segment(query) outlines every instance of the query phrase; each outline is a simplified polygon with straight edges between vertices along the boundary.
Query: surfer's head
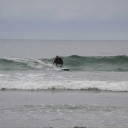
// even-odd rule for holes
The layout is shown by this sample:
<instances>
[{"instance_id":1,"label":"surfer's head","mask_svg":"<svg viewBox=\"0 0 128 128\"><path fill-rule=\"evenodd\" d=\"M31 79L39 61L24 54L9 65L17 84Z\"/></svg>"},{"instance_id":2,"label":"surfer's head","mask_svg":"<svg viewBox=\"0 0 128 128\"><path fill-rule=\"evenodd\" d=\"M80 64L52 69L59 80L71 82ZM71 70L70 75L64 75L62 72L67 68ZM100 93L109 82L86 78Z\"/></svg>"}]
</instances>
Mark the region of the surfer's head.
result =
<instances>
[{"instance_id":1,"label":"surfer's head","mask_svg":"<svg viewBox=\"0 0 128 128\"><path fill-rule=\"evenodd\" d=\"M56 58L59 58L58 54L57 56L56 54Z\"/></svg>"}]
</instances>

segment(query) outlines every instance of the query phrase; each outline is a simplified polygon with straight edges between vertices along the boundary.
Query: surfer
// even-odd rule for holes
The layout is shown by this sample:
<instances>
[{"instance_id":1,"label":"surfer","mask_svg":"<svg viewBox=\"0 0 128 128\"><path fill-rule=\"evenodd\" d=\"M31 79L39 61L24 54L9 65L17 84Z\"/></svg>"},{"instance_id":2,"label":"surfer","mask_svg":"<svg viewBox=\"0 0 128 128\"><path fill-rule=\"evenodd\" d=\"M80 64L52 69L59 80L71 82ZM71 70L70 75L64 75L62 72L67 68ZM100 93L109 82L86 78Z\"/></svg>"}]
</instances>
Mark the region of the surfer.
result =
<instances>
[{"instance_id":1,"label":"surfer","mask_svg":"<svg viewBox=\"0 0 128 128\"><path fill-rule=\"evenodd\" d=\"M55 63L58 68L58 64L59 64L61 68L63 65L63 60L57 55L53 63L54 64Z\"/></svg>"}]
</instances>

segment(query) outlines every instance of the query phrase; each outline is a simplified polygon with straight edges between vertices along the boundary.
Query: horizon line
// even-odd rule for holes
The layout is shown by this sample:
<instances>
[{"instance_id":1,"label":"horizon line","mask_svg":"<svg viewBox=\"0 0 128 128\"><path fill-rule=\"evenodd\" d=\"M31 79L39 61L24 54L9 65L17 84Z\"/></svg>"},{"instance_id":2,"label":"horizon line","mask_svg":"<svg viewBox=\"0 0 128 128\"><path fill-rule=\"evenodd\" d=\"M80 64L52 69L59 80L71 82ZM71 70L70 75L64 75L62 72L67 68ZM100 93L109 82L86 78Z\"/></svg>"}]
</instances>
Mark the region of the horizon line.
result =
<instances>
[{"instance_id":1,"label":"horizon line","mask_svg":"<svg viewBox=\"0 0 128 128\"><path fill-rule=\"evenodd\" d=\"M128 38L127 40L125 39L119 39L121 40L117 39L105 39L107 40L103 39L91 39L93 40L89 39L87 40L85 39L0 39L1 40L37 40L42 41L40 40L45 41L128 41Z\"/></svg>"}]
</instances>

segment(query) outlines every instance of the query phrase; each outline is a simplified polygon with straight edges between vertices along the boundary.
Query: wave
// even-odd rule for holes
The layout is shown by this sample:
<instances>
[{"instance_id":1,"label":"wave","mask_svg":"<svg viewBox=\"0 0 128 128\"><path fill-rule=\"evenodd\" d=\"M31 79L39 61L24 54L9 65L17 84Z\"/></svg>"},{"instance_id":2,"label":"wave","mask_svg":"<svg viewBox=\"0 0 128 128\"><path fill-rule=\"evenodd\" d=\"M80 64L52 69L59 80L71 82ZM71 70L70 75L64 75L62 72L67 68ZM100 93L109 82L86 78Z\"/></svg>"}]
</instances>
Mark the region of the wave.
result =
<instances>
[{"instance_id":1,"label":"wave","mask_svg":"<svg viewBox=\"0 0 128 128\"><path fill-rule=\"evenodd\" d=\"M128 56L89 56L85 56L71 55L73 56L68 56L64 57L64 55L62 58L64 62L64 67L67 67L71 69L71 71L115 71L124 72L128 72ZM44 59L44 58L35 60L37 59L23 58L0 58L0 70L32 70L30 69L39 70L52 70L52 64L54 60L54 58L48 59Z\"/></svg>"},{"instance_id":2,"label":"wave","mask_svg":"<svg viewBox=\"0 0 128 128\"><path fill-rule=\"evenodd\" d=\"M104 91L121 92L128 92L128 86L127 88L128 82L128 81L101 81L91 80L93 81L85 80L81 81L77 80L49 80L44 80L42 75L40 78L40 76L32 75L29 74L28 76L18 76L20 77L12 81L12 78L9 78L11 79L5 82L3 79L3 82L0 83L0 90L27 90L31 91L36 90L74 90L91 91ZM8 77L7 75L6 79ZM17 77L16 75L15 77Z\"/></svg>"},{"instance_id":3,"label":"wave","mask_svg":"<svg viewBox=\"0 0 128 128\"><path fill-rule=\"evenodd\" d=\"M0 58L0 70L24 70L39 69L47 69L48 67L52 67L52 65L51 65L47 63L47 64L40 60L31 59L23 58Z\"/></svg>"},{"instance_id":4,"label":"wave","mask_svg":"<svg viewBox=\"0 0 128 128\"><path fill-rule=\"evenodd\" d=\"M81 56L80 56L75 55L71 56L67 58L65 58L66 65L72 66L70 65L72 65L73 70L77 70L92 71L128 71L128 57L126 56L102 56L104 57L100 56L91 56L93 57Z\"/></svg>"}]
</instances>

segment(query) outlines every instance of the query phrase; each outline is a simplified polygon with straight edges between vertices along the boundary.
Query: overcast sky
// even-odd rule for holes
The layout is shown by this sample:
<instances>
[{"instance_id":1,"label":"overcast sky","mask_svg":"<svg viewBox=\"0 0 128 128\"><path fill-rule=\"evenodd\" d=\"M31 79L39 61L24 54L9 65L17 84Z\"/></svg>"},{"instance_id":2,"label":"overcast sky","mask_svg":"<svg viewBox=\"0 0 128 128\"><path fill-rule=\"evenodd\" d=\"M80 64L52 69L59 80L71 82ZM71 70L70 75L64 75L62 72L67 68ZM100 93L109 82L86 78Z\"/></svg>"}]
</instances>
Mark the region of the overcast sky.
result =
<instances>
[{"instance_id":1,"label":"overcast sky","mask_svg":"<svg viewBox=\"0 0 128 128\"><path fill-rule=\"evenodd\" d=\"M72 40L128 40L128 0L0 0L0 39L37 39Z\"/></svg>"}]
</instances>

